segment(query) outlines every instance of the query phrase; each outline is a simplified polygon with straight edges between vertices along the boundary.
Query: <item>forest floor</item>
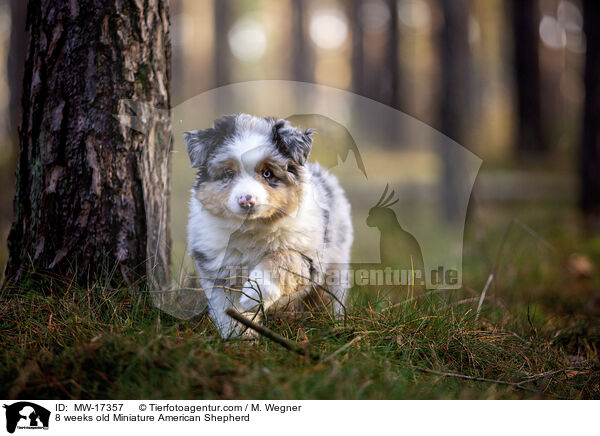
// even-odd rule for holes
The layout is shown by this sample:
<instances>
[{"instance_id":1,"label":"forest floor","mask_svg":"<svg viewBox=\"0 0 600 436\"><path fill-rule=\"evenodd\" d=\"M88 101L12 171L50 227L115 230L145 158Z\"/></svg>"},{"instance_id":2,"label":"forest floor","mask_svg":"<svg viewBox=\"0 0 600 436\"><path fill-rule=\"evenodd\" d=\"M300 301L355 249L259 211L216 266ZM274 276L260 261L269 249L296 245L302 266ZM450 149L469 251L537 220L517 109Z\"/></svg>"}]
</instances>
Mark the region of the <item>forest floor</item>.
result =
<instances>
[{"instance_id":1,"label":"forest floor","mask_svg":"<svg viewBox=\"0 0 600 436\"><path fill-rule=\"evenodd\" d=\"M391 299L380 293L355 288L346 323L336 323L326 310L306 311L304 318L269 318L266 324L273 330L309 348L321 357L315 360L291 352L267 339L221 341L213 325L204 317L182 322L156 310L145 293L135 296L125 290L100 284L87 290L74 287L68 279L31 274L28 282L15 289L5 285L0 296L0 398L130 399L482 399L540 398L547 399L600 399L600 237L587 237L577 217L567 209L559 211L552 204L518 211L484 208L472 213L466 229L462 290L421 293L413 299ZM478 313L482 290L494 270L495 274Z\"/></svg>"}]
</instances>

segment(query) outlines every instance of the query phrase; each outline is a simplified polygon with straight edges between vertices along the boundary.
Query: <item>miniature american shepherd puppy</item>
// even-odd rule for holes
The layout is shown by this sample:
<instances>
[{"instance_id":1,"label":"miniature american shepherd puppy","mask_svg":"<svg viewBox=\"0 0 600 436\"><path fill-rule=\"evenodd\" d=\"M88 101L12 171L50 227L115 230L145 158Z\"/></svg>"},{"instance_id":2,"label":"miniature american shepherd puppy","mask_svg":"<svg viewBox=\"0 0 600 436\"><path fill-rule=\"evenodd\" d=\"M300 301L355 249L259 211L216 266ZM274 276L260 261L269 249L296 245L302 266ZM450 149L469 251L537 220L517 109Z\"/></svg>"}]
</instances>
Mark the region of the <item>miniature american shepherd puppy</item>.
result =
<instances>
[{"instance_id":1,"label":"miniature american shepherd puppy","mask_svg":"<svg viewBox=\"0 0 600 436\"><path fill-rule=\"evenodd\" d=\"M336 178L318 164L307 162L312 145L313 131L294 127L284 119L260 118L245 114L225 116L216 120L211 128L186 132L184 137L191 165L199 171L191 193L188 229L188 245L208 300L208 313L223 338L240 335L242 327L224 313L229 307L243 313L263 313L273 305L290 304L297 309L301 309L303 299L317 290L332 304L337 317L343 314L348 284L344 282L341 272L348 266L353 235L349 203Z\"/></svg>"}]
</instances>

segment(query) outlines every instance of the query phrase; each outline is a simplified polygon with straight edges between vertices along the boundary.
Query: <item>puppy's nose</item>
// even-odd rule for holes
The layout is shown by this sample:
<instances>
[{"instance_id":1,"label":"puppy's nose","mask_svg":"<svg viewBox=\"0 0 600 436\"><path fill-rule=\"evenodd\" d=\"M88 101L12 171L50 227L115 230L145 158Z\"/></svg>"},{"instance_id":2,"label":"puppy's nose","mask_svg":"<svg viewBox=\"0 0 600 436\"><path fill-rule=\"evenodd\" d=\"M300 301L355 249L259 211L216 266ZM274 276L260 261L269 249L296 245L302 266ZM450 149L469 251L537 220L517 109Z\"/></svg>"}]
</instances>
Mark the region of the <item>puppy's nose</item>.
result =
<instances>
[{"instance_id":1,"label":"puppy's nose","mask_svg":"<svg viewBox=\"0 0 600 436\"><path fill-rule=\"evenodd\" d=\"M249 209L253 207L255 205L256 201L255 197L251 195L247 194L246 195L242 195L238 198L238 202L241 207L245 209Z\"/></svg>"}]
</instances>

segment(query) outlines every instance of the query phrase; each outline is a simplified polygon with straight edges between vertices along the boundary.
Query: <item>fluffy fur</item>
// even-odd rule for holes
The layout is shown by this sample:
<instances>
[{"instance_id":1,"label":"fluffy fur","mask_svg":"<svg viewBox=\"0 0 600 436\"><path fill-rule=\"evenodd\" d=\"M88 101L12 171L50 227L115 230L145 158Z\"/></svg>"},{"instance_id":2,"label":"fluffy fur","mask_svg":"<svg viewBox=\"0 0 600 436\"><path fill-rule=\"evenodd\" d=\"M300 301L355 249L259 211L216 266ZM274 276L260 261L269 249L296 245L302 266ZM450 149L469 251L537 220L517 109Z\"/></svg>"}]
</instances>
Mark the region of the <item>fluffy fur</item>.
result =
<instances>
[{"instance_id":1,"label":"fluffy fur","mask_svg":"<svg viewBox=\"0 0 600 436\"><path fill-rule=\"evenodd\" d=\"M191 193L188 229L188 245L207 295L210 316L224 339L238 334L241 328L224 313L227 308L233 307L242 312L256 311L261 305L265 310L277 302L300 299L309 293L315 282L322 284L326 275L343 268L348 264L353 236L349 204L336 178L317 164L307 163L312 144L312 131L295 128L286 121L241 114L219 118L210 129L190 131L184 134L187 150L193 167L198 169L197 178ZM333 303L336 314L341 314L347 291L346 284L340 282L326 287L335 297Z\"/></svg>"}]
</instances>

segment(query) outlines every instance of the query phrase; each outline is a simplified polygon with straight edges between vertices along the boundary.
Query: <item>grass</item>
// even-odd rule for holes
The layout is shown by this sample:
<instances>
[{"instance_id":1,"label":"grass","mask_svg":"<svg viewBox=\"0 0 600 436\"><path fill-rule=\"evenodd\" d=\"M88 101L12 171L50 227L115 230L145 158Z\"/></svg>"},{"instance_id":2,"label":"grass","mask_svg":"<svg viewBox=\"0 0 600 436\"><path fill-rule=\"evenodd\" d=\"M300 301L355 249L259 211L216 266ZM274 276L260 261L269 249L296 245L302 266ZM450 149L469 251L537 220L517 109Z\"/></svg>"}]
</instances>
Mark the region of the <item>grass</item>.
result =
<instances>
[{"instance_id":1,"label":"grass","mask_svg":"<svg viewBox=\"0 0 600 436\"><path fill-rule=\"evenodd\" d=\"M345 323L335 323L326 310L309 310L301 317L270 317L266 323L269 328L308 347L322 358L316 362L295 354L268 340L222 342L212 324L203 317L181 321L154 309L146 293L135 295L120 287L114 289L101 285L87 289L75 288L67 279L33 274L17 290L6 285L0 296L0 384L4 398L133 399L137 398L226 399L425 399L600 398L600 294L597 273L582 276L568 264L575 250L598 266L600 259L600 239L578 237L578 225L568 213L552 218L531 209L529 218L540 226L547 241L535 238L518 225L503 237L511 213L494 214L484 235L474 225L468 227L463 290L420 294L415 300L392 304L385 294L355 288L352 307ZM495 262L499 265L478 317L477 310L481 291Z\"/></svg>"}]
</instances>

